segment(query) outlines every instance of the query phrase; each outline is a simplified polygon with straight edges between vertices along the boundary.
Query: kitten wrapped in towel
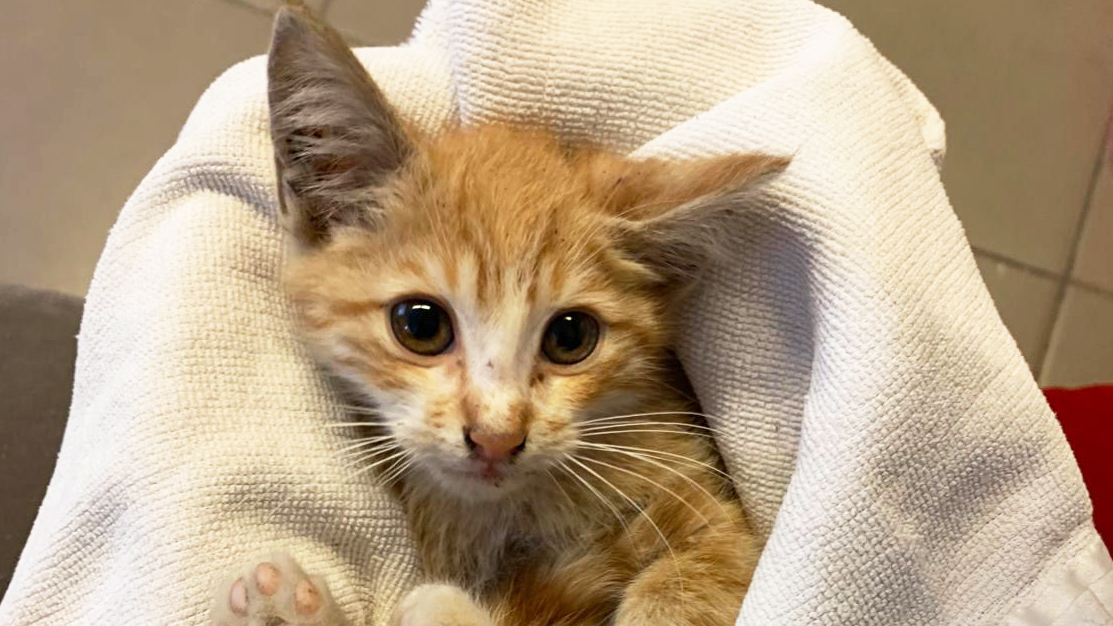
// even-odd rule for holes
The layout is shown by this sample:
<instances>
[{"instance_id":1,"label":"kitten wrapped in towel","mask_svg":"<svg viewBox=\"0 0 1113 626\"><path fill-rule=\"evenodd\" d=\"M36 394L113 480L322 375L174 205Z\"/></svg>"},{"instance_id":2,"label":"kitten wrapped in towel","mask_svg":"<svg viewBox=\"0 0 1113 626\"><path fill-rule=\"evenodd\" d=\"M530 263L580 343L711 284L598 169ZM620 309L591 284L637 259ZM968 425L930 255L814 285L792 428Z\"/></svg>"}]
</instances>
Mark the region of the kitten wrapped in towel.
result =
<instances>
[{"instance_id":1,"label":"kitten wrapped in towel","mask_svg":"<svg viewBox=\"0 0 1113 626\"><path fill-rule=\"evenodd\" d=\"M783 159L761 155L731 155L690 161L634 160L590 147L565 145L543 130L494 125L450 128L428 137L407 126L337 34L296 3L280 11L269 58L269 101L282 204L294 244L285 279L308 346L349 390L362 436L352 444L360 468L390 487L407 512L428 581L402 599L394 620L406 626L644 625L732 625L758 558L757 544L672 349L674 318L685 291L722 249L722 224L745 194L787 164ZM213 624L297 623L325 626L345 623L322 581L302 572L294 555L275 555L230 575L214 600Z\"/></svg>"}]
</instances>

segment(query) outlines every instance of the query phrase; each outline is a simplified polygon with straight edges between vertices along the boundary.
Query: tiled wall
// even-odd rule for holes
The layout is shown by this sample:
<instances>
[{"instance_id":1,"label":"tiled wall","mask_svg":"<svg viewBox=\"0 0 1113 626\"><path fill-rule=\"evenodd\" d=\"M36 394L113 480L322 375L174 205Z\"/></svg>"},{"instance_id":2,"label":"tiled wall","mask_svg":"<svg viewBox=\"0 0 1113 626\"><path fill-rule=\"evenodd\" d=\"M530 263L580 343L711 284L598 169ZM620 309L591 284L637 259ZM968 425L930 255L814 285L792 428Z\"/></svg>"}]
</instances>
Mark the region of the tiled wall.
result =
<instances>
[{"instance_id":1,"label":"tiled wall","mask_svg":"<svg viewBox=\"0 0 1113 626\"><path fill-rule=\"evenodd\" d=\"M1106 155L1113 98L1113 0L978 0L940 3L929 0L823 0L825 4L845 14L927 93L947 121L949 150L943 178L999 310L1041 383L1071 385L1113 380L1113 160ZM0 73L8 87L0 101L0 280L84 293L108 229L128 194L167 146L205 86L230 64L266 50L271 14L279 0L114 0L108 3L66 1L4 3L5 19L0 21ZM308 0L357 45L390 45L403 39L424 0Z\"/></svg>"},{"instance_id":2,"label":"tiled wall","mask_svg":"<svg viewBox=\"0 0 1113 626\"><path fill-rule=\"evenodd\" d=\"M935 2L927 0L819 0L845 15L924 91L941 112L947 124L948 152L942 179L975 252L980 269L1001 314L1042 385L1076 385L1113 380L1113 161L1110 157L1110 121L1113 110L1113 1L978 0L966 2Z\"/></svg>"},{"instance_id":3,"label":"tiled wall","mask_svg":"<svg viewBox=\"0 0 1113 626\"><path fill-rule=\"evenodd\" d=\"M266 52L276 0L113 0L106 2L53 0L49 1L0 2L0 74L5 84L0 110L0 283L20 283L83 295L108 232L121 206L146 172L173 141L190 110L208 84L231 64ZM390 45L404 40L425 0L308 0L359 45Z\"/></svg>"}]
</instances>

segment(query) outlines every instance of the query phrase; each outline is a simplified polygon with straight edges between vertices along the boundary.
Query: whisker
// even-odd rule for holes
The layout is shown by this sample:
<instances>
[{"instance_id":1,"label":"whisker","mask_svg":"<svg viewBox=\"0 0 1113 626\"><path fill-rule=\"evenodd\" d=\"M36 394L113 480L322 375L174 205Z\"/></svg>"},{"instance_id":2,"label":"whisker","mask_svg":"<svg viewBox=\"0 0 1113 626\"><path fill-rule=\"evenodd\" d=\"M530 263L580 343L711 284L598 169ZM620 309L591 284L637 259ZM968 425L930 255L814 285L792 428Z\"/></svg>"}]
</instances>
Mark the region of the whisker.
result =
<instances>
[{"instance_id":1,"label":"whisker","mask_svg":"<svg viewBox=\"0 0 1113 626\"><path fill-rule=\"evenodd\" d=\"M353 445L341 451L341 456L350 458L361 456L365 454L374 454L382 451L398 449L398 445L388 441L386 442L368 442L362 445Z\"/></svg>"},{"instance_id":2,"label":"whisker","mask_svg":"<svg viewBox=\"0 0 1113 626\"><path fill-rule=\"evenodd\" d=\"M358 427L362 426L367 427L371 427L379 425L374 422L363 420L365 421L337 422L325 424L325 428L343 428Z\"/></svg>"},{"instance_id":3,"label":"whisker","mask_svg":"<svg viewBox=\"0 0 1113 626\"><path fill-rule=\"evenodd\" d=\"M605 444L581 441L580 445L596 448L612 448L644 453L648 456L653 456L659 459L664 460L669 457L693 466L697 466L710 471L720 476L733 484L733 477L729 474L710 464L684 455L660 450L655 450L633 446L628 446L613 444Z\"/></svg>"},{"instance_id":4,"label":"whisker","mask_svg":"<svg viewBox=\"0 0 1113 626\"><path fill-rule=\"evenodd\" d=\"M395 445L382 444L377 446L371 446L370 449L364 448L359 448L347 451L340 456L350 459L355 458L362 458L368 455L374 455L384 451L394 450L399 448Z\"/></svg>"},{"instance_id":5,"label":"whisker","mask_svg":"<svg viewBox=\"0 0 1113 626\"><path fill-rule=\"evenodd\" d=\"M574 472L571 468L567 467L564 461L560 461L558 467L570 475L590 490L613 514L623 528L631 547L639 561L643 558L642 551L634 537L625 519L616 507L583 478ZM546 472L557 482L558 487L566 496L575 509L575 503L565 490L550 472L546 468Z\"/></svg>"},{"instance_id":6,"label":"whisker","mask_svg":"<svg viewBox=\"0 0 1113 626\"><path fill-rule=\"evenodd\" d=\"M664 534L659 527L643 508L638 505L633 499L620 489L597 472L573 457L568 457L568 459L597 478L603 483L608 486L627 501L654 529L664 544L670 555L673 562L681 595L684 595L683 579L675 553L671 545Z\"/></svg>"},{"instance_id":7,"label":"whisker","mask_svg":"<svg viewBox=\"0 0 1113 626\"><path fill-rule=\"evenodd\" d=\"M364 467L360 468L356 474L358 476L367 473L376 467L410 453L406 451L402 450L388 457L377 460L373 463Z\"/></svg>"},{"instance_id":8,"label":"whisker","mask_svg":"<svg viewBox=\"0 0 1113 626\"><path fill-rule=\"evenodd\" d=\"M350 469L354 469L382 454L392 452L396 452L398 448L392 447L367 452L352 454L346 459L345 466Z\"/></svg>"},{"instance_id":9,"label":"whisker","mask_svg":"<svg viewBox=\"0 0 1113 626\"><path fill-rule=\"evenodd\" d=\"M338 407L349 413L361 415L367 415L377 417L381 415L380 409L373 407L355 405L339 404Z\"/></svg>"},{"instance_id":10,"label":"whisker","mask_svg":"<svg viewBox=\"0 0 1113 626\"><path fill-rule=\"evenodd\" d=\"M719 416L699 412L689 411L657 411L653 412L634 413L619 415L613 415L594 418L578 422L582 424L591 424L638 417L665 416L672 415L701 417L707 419L721 420L726 419Z\"/></svg>"},{"instance_id":11,"label":"whisker","mask_svg":"<svg viewBox=\"0 0 1113 626\"><path fill-rule=\"evenodd\" d=\"M374 445L381 444L385 441L389 441L394 439L393 435L383 435L374 437L362 438L353 443L350 444L339 450L341 454L345 453L351 450L362 448Z\"/></svg>"},{"instance_id":12,"label":"whisker","mask_svg":"<svg viewBox=\"0 0 1113 626\"><path fill-rule=\"evenodd\" d=\"M580 432L591 432L595 430L605 429L615 427L620 427L633 426L637 427L644 426L676 426L680 428L690 428L712 432L716 432L713 428L706 426L684 422L646 421L640 421L638 422L623 422L593 425L586 428L582 428Z\"/></svg>"},{"instance_id":13,"label":"whisker","mask_svg":"<svg viewBox=\"0 0 1113 626\"><path fill-rule=\"evenodd\" d=\"M710 526L710 521L702 512L689 502L674 491L649 478L631 470L599 460L599 459L584 456L583 460L598 464L633 476L649 483L671 495L681 503L688 507L693 513L703 521L705 525Z\"/></svg>"},{"instance_id":14,"label":"whisker","mask_svg":"<svg viewBox=\"0 0 1113 626\"><path fill-rule=\"evenodd\" d=\"M589 444L592 448L627 456L653 465L671 473L686 481L706 496L710 501L715 503L722 513L729 519L729 515L718 498L713 495L695 480L679 471L644 454L616 449L611 449L607 446L602 444ZM691 504L681 499L700 515L705 522L709 523L706 517L702 516ZM633 473L646 481L653 482L649 478ZM586 460L602 463L597 459L592 459L585 457Z\"/></svg>"},{"instance_id":15,"label":"whisker","mask_svg":"<svg viewBox=\"0 0 1113 626\"><path fill-rule=\"evenodd\" d=\"M375 407L369 406L371 405L361 404L337 403L337 406L348 409L363 410L375 410Z\"/></svg>"},{"instance_id":16,"label":"whisker","mask_svg":"<svg viewBox=\"0 0 1113 626\"><path fill-rule=\"evenodd\" d=\"M380 479L380 483L384 485L388 485L399 479L412 467L416 460L411 453L401 459L395 462L383 475Z\"/></svg>"},{"instance_id":17,"label":"whisker","mask_svg":"<svg viewBox=\"0 0 1113 626\"><path fill-rule=\"evenodd\" d=\"M544 472L551 478L559 490L565 497L573 509L576 508L576 504L568 492L564 488L556 477L548 468L544 468Z\"/></svg>"},{"instance_id":18,"label":"whisker","mask_svg":"<svg viewBox=\"0 0 1113 626\"><path fill-rule=\"evenodd\" d=\"M635 551L639 553L637 544L624 518L616 507L587 481L564 463L562 460L557 467L563 470L585 486L588 489L611 511L622 526Z\"/></svg>"},{"instance_id":19,"label":"whisker","mask_svg":"<svg viewBox=\"0 0 1113 626\"><path fill-rule=\"evenodd\" d=\"M636 433L654 433L679 434L714 439L713 435L705 433L692 432L681 429L674 430L656 429L616 429L612 430L604 430L592 431L588 433L582 433L582 437L589 435L593 436Z\"/></svg>"}]
</instances>

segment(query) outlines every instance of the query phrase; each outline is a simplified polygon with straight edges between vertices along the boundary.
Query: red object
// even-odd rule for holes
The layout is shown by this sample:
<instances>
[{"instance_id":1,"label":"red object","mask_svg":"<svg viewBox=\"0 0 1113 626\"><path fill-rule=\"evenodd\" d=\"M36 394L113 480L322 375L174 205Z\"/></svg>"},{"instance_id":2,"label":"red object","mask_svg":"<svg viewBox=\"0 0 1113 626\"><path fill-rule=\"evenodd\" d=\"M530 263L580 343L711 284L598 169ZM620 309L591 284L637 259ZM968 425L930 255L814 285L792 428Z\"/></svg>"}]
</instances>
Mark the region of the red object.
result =
<instances>
[{"instance_id":1,"label":"red object","mask_svg":"<svg viewBox=\"0 0 1113 626\"><path fill-rule=\"evenodd\" d=\"M1105 544L1113 547L1113 384L1072 389L1051 388L1044 390L1047 401L1057 416L1078 463L1093 504L1095 525Z\"/></svg>"}]
</instances>

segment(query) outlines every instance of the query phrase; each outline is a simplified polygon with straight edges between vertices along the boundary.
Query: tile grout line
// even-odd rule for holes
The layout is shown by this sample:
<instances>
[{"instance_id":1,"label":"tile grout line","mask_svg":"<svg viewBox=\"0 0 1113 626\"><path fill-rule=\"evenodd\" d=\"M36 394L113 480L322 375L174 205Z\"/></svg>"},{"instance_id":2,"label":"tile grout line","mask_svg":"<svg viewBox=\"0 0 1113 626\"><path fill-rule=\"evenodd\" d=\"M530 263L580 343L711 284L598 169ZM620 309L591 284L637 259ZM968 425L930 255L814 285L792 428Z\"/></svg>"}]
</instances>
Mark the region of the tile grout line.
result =
<instances>
[{"instance_id":1,"label":"tile grout line","mask_svg":"<svg viewBox=\"0 0 1113 626\"><path fill-rule=\"evenodd\" d=\"M1092 283L1076 280L1070 280L1069 286L1085 291L1107 297L1113 298L1113 292L1112 292L1105 288Z\"/></svg>"},{"instance_id":2,"label":"tile grout line","mask_svg":"<svg viewBox=\"0 0 1113 626\"><path fill-rule=\"evenodd\" d=\"M1059 325L1066 294L1077 259L1087 220L1089 216L1098 182L1109 155L1110 138L1113 131L1113 103L1111 103L1108 116L1102 133L1098 151L1092 169L1080 216L1072 238L1066 265L1058 283L1053 303L1053 313L1051 325L1042 342L1038 354L1039 372L1037 382L1043 381L1047 373L1047 357L1055 331Z\"/></svg>"},{"instance_id":3,"label":"tile grout line","mask_svg":"<svg viewBox=\"0 0 1113 626\"><path fill-rule=\"evenodd\" d=\"M1053 271L1018 260L1010 256L973 245L969 246L975 255L986 258L994 262L1006 265L1013 269L1041 278L1058 282L1065 274ZM1113 290L1104 287L1090 282L1073 278L1067 275L1069 286L1076 287L1084 290L1113 298Z\"/></svg>"},{"instance_id":4,"label":"tile grout line","mask_svg":"<svg viewBox=\"0 0 1113 626\"><path fill-rule=\"evenodd\" d=\"M971 245L971 250L977 255L985 257L996 262L1001 262L1028 273L1044 278L1052 279L1057 281L1062 277L1062 273L1053 271L1027 263L1004 254L996 252L973 245Z\"/></svg>"}]
</instances>

